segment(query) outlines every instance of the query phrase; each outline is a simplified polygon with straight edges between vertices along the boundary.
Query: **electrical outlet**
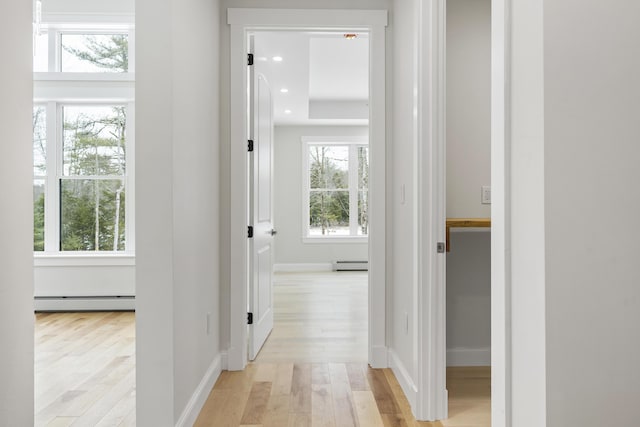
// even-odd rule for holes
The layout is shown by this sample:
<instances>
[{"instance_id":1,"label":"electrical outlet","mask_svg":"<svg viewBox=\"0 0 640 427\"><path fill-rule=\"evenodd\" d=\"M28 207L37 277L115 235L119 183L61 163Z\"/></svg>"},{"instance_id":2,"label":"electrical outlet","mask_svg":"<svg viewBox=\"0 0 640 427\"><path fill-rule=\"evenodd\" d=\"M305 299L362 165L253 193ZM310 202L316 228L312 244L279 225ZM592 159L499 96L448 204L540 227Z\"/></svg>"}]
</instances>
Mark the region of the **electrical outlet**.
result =
<instances>
[{"instance_id":1,"label":"electrical outlet","mask_svg":"<svg viewBox=\"0 0 640 427\"><path fill-rule=\"evenodd\" d=\"M484 204L491 204L491 186L482 186L481 189L481 203Z\"/></svg>"}]
</instances>

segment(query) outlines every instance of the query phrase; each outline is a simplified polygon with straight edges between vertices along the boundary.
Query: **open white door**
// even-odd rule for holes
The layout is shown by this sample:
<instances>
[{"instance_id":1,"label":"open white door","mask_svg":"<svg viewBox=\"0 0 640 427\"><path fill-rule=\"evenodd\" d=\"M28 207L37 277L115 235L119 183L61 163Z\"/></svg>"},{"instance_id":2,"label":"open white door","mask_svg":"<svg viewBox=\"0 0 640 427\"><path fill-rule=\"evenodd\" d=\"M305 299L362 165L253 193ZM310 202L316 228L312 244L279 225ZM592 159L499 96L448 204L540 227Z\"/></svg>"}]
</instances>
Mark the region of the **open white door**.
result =
<instances>
[{"instance_id":1,"label":"open white door","mask_svg":"<svg viewBox=\"0 0 640 427\"><path fill-rule=\"evenodd\" d=\"M253 237L249 239L249 327L248 340L249 360L254 360L273 328L273 266L274 258L273 243L275 232L273 228L272 183L273 147L273 115L271 90L265 77L250 66L250 133L254 151L250 153L249 168L249 224L252 229Z\"/></svg>"}]
</instances>

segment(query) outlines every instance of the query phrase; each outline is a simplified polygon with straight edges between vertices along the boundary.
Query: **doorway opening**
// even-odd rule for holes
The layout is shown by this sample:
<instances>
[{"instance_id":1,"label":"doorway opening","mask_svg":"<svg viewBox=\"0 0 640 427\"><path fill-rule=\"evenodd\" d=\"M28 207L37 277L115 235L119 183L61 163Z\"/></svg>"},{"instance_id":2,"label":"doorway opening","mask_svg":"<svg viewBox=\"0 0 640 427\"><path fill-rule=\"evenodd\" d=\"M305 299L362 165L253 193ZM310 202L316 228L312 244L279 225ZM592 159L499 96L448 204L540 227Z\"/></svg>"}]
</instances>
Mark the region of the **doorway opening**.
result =
<instances>
[{"instance_id":1,"label":"doorway opening","mask_svg":"<svg viewBox=\"0 0 640 427\"><path fill-rule=\"evenodd\" d=\"M232 165L231 212L250 212L250 203L256 199L249 196L250 164L247 160L247 146L242 141L251 140L246 112L250 109L249 97L245 95L249 86L250 77L247 65L247 48L250 44L250 35L259 31L286 32L303 32L309 35L327 33L338 34L348 41L344 34L368 34L369 102L364 108L371 123L367 134L369 162L367 227L369 245L367 257L369 268L367 305L368 331L367 360L372 367L387 367L386 326L385 190L386 184L385 158L386 148L385 105L385 45L384 28L387 22L386 11L313 11L294 10L285 12L274 10L256 12L251 9L228 9L228 21L231 27L231 93L238 96L232 96L231 109L231 161ZM228 370L243 370L248 360L246 349L249 338L246 310L251 291L245 286L231 286L231 301L230 345L228 353ZM231 284L247 284L255 271L263 270L264 264L253 269L249 253L252 242L247 237L247 225L252 225L246 216L234 214L231 219L231 257L234 261L231 267ZM338 107L321 102L305 108L309 115L309 107L328 121ZM324 233L346 233L346 224L333 218L329 225L325 219ZM253 59L254 64L261 62L283 63L287 60L281 54L274 54L270 57L255 55ZM314 147L324 145L328 147L339 145L335 140L319 141L311 137L306 143ZM353 103L340 108L362 111L363 106ZM295 107L288 107L280 113L293 118ZM309 221L307 226L319 226L322 234L322 217L313 224ZM317 228L308 230L305 238L313 239ZM345 258L334 261L363 261L363 259ZM309 200L317 200L319 196L310 191ZM298 216L303 224L302 210L305 205L301 204ZM302 168L302 152L295 161ZM253 312L253 321L263 318L262 313L257 316ZM302 239L302 224L298 229L298 239ZM269 232L281 232L274 226ZM282 94L281 87L277 87L277 94ZM325 197L325 201L340 199ZM309 205L309 215L314 214ZM354 210L358 209L357 197ZM312 190L336 190L329 188ZM300 135L308 138L315 135ZM350 135L336 135L343 138ZM256 195L265 194L259 190Z\"/></svg>"},{"instance_id":2,"label":"doorway opening","mask_svg":"<svg viewBox=\"0 0 640 427\"><path fill-rule=\"evenodd\" d=\"M491 182L491 0L446 0L446 171L447 247L446 268L447 388L450 400L449 417L461 423L489 427L491 423ZM474 403L463 411L453 402L462 395Z\"/></svg>"},{"instance_id":3,"label":"doorway opening","mask_svg":"<svg viewBox=\"0 0 640 427\"><path fill-rule=\"evenodd\" d=\"M368 362L367 336L369 200L369 32L360 30L325 31L253 31L248 33L249 114L247 131L250 137L248 193L249 197L248 222L255 232L249 242L248 311L254 322L248 326L248 359L257 361L340 362Z\"/></svg>"}]
</instances>

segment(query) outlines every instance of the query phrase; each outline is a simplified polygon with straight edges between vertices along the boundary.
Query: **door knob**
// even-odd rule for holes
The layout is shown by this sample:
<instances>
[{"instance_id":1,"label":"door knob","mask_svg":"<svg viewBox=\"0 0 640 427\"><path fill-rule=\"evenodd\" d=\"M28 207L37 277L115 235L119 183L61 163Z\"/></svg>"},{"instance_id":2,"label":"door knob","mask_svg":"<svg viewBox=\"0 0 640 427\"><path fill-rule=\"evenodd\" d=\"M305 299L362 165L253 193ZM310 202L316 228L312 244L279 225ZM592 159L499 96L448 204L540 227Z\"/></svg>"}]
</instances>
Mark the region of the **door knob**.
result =
<instances>
[{"instance_id":1,"label":"door knob","mask_svg":"<svg viewBox=\"0 0 640 427\"><path fill-rule=\"evenodd\" d=\"M273 236L277 234L277 230L273 229L272 228L270 232L271 236Z\"/></svg>"}]
</instances>

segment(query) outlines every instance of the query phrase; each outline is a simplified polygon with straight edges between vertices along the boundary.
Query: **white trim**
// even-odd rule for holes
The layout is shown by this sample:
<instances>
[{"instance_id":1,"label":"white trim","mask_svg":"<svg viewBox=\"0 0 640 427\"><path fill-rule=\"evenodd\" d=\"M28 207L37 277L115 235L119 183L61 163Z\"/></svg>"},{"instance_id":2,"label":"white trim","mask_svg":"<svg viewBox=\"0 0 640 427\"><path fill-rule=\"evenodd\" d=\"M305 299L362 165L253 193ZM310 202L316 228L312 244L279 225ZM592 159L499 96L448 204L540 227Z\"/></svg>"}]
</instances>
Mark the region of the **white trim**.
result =
<instances>
[{"instance_id":1,"label":"white trim","mask_svg":"<svg viewBox=\"0 0 640 427\"><path fill-rule=\"evenodd\" d=\"M363 244L367 244L368 240L368 236L341 236L323 237L319 236L315 237L312 236L302 237L302 242L305 244Z\"/></svg>"},{"instance_id":2,"label":"white trim","mask_svg":"<svg viewBox=\"0 0 640 427\"><path fill-rule=\"evenodd\" d=\"M387 367L387 357L378 357L379 348L386 348L386 150L386 124L385 75L386 64L385 41L385 28L388 14L386 10L330 10L232 9L228 10L228 22L230 26L230 93L238 96L231 96L230 107L230 155L231 159L230 246L230 342L228 353L229 370L243 370L247 363L247 332L245 317L247 302L247 277L248 265L246 232L247 226L247 166L246 155L247 125L246 121L247 97L242 95L247 88L246 49L246 31L252 29L318 29L361 28L370 32L370 123L369 128L370 162L370 209L369 260L371 266L369 280L369 361L373 368Z\"/></svg>"},{"instance_id":3,"label":"white trim","mask_svg":"<svg viewBox=\"0 0 640 427\"><path fill-rule=\"evenodd\" d=\"M447 418L448 404L446 385L446 315L445 256L436 252L436 242L444 242L445 232L445 143L446 139L445 130L445 91L446 85L445 74L446 0L430 0L423 2L417 2L416 19L417 76L418 92L417 106L418 114L415 169L416 173L416 222L418 226L418 235L416 253L417 298L414 307L417 314L417 326L414 339L417 344L417 356L414 370L418 384L417 404L413 409L418 420L434 421Z\"/></svg>"},{"instance_id":4,"label":"white trim","mask_svg":"<svg viewBox=\"0 0 640 427\"><path fill-rule=\"evenodd\" d=\"M214 359L186 406L176 424L176 427L189 426L193 426L209 395L222 371L222 354L219 353Z\"/></svg>"},{"instance_id":5,"label":"white trim","mask_svg":"<svg viewBox=\"0 0 640 427\"><path fill-rule=\"evenodd\" d=\"M286 263L284 264L274 264L274 272L320 272L333 271L333 263Z\"/></svg>"},{"instance_id":6,"label":"white trim","mask_svg":"<svg viewBox=\"0 0 640 427\"><path fill-rule=\"evenodd\" d=\"M492 0L492 42L491 123L491 173L492 195L491 215L492 219L491 248L491 357L492 375L491 384L492 426L497 427L511 427L512 417L511 385L512 381L511 370L511 263L510 184L511 152L510 148L511 120L510 114L511 108L511 0Z\"/></svg>"},{"instance_id":7,"label":"white trim","mask_svg":"<svg viewBox=\"0 0 640 427\"><path fill-rule=\"evenodd\" d=\"M388 14L386 10L346 10L316 9L298 10L294 9L240 8L229 8L227 18L227 23L232 26L241 26L257 28L280 28L285 27L302 29L313 28L317 29L330 28L361 28L384 27L388 25Z\"/></svg>"},{"instance_id":8,"label":"white trim","mask_svg":"<svg viewBox=\"0 0 640 427\"><path fill-rule=\"evenodd\" d=\"M353 144L357 144L366 145L370 142L368 136L335 136L302 136L300 140L304 143L330 145L334 144L338 145Z\"/></svg>"},{"instance_id":9,"label":"white trim","mask_svg":"<svg viewBox=\"0 0 640 427\"><path fill-rule=\"evenodd\" d=\"M491 366L491 347L484 347L482 348L452 348L447 350L447 366L452 367L479 366Z\"/></svg>"},{"instance_id":10,"label":"white trim","mask_svg":"<svg viewBox=\"0 0 640 427\"><path fill-rule=\"evenodd\" d=\"M401 360L393 350L389 350L389 364L409 403L413 411L416 407L416 403L418 398L418 389Z\"/></svg>"},{"instance_id":11,"label":"white trim","mask_svg":"<svg viewBox=\"0 0 640 427\"><path fill-rule=\"evenodd\" d=\"M73 297L69 298L59 297L34 297L34 310L37 311L131 311L135 310L135 296L109 297L95 297L88 296L84 297Z\"/></svg>"}]
</instances>

